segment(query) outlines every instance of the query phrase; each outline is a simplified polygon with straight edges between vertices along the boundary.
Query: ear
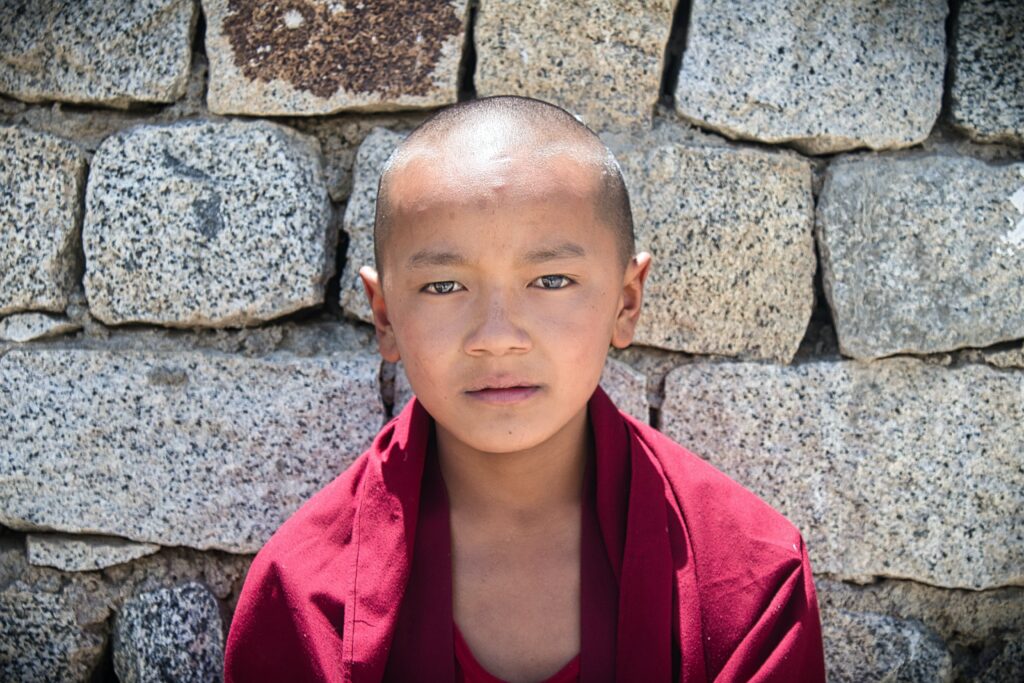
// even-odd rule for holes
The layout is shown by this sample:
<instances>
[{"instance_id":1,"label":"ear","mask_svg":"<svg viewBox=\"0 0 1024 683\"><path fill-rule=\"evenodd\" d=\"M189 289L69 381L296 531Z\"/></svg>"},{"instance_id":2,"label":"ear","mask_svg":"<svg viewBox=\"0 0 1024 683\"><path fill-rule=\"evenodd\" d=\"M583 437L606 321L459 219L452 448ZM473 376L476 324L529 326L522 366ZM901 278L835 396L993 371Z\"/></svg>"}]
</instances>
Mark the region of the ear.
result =
<instances>
[{"instance_id":1,"label":"ear","mask_svg":"<svg viewBox=\"0 0 1024 683\"><path fill-rule=\"evenodd\" d=\"M382 287L379 277L375 269L369 266L364 266L359 269L358 273L363 283L371 310L380 354L384 360L391 362L397 362L400 358L393 330L388 315Z\"/></svg>"},{"instance_id":2,"label":"ear","mask_svg":"<svg viewBox=\"0 0 1024 683\"><path fill-rule=\"evenodd\" d=\"M612 336L611 343L615 348L626 348L632 341L641 310L642 304L644 283L649 272L652 256L646 252L640 252L634 256L626 268L620 300Z\"/></svg>"}]
</instances>

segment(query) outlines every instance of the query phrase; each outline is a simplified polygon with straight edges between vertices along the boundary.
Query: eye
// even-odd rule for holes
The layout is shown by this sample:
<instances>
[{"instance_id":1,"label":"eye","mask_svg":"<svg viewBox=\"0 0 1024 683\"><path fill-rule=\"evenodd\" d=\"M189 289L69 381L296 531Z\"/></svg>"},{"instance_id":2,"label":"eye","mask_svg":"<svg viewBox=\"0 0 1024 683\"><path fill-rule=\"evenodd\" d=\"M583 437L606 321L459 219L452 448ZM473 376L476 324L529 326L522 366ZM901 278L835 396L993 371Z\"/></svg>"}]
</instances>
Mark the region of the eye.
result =
<instances>
[{"instance_id":1,"label":"eye","mask_svg":"<svg viewBox=\"0 0 1024 683\"><path fill-rule=\"evenodd\" d=\"M541 289L561 289L566 287L574 282L566 276L555 274L556 275L546 275L538 278L533 282L541 282Z\"/></svg>"},{"instance_id":2,"label":"eye","mask_svg":"<svg viewBox=\"0 0 1024 683\"><path fill-rule=\"evenodd\" d=\"M433 294L447 294L458 290L455 288L459 288L463 287L454 281L441 281L429 283L423 287L423 291Z\"/></svg>"}]
</instances>

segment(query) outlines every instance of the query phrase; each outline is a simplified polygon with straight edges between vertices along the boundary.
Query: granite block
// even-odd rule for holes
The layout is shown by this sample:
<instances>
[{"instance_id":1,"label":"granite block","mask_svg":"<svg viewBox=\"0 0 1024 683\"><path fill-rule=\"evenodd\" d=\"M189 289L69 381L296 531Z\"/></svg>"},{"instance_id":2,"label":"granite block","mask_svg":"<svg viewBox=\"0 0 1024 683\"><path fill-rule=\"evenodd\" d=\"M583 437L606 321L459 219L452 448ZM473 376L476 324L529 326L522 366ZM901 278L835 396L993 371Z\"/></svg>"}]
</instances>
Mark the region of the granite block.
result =
<instances>
[{"instance_id":1,"label":"granite block","mask_svg":"<svg viewBox=\"0 0 1024 683\"><path fill-rule=\"evenodd\" d=\"M959 5L951 58L950 114L953 122L971 138L980 142L1000 142L1024 145L1024 28L1024 4L1017 0L963 0Z\"/></svg>"},{"instance_id":2,"label":"granite block","mask_svg":"<svg viewBox=\"0 0 1024 683\"><path fill-rule=\"evenodd\" d=\"M26 551L29 564L41 566L48 566L67 571L92 571L131 561L159 551L160 545L145 543L138 543L111 536L59 534L27 534L26 539Z\"/></svg>"},{"instance_id":3,"label":"granite block","mask_svg":"<svg viewBox=\"0 0 1024 683\"><path fill-rule=\"evenodd\" d=\"M77 618L74 604L63 591L51 592L18 583L0 590L0 660L0 680L13 682L30 681L52 681L62 683L87 682L102 660L106 641L97 624L88 629Z\"/></svg>"},{"instance_id":4,"label":"granite block","mask_svg":"<svg viewBox=\"0 0 1024 683\"><path fill-rule=\"evenodd\" d=\"M185 93L192 51L191 42L198 16L195 0L14 0L0 3L0 91L24 101L39 102L52 100L126 108L132 102L173 102Z\"/></svg>"},{"instance_id":5,"label":"granite block","mask_svg":"<svg viewBox=\"0 0 1024 683\"><path fill-rule=\"evenodd\" d=\"M829 167L817 209L816 228L825 292L831 307L840 347L843 354L864 360L900 353L934 353L966 347L980 347L1024 337L1024 163L991 165L972 158L936 154L914 157L871 157L835 163Z\"/></svg>"},{"instance_id":6,"label":"granite block","mask_svg":"<svg viewBox=\"0 0 1024 683\"><path fill-rule=\"evenodd\" d=\"M84 154L72 143L52 135L37 132L21 126L0 126L0 146L4 151L4 161L0 168L0 315L26 310L64 311L80 265L76 255L79 241L81 214L79 198L85 185L86 161Z\"/></svg>"},{"instance_id":7,"label":"granite block","mask_svg":"<svg viewBox=\"0 0 1024 683\"><path fill-rule=\"evenodd\" d=\"M649 407L646 389L646 376L624 363L608 357L601 376L600 385L619 409L645 423L649 423ZM414 395L401 361L396 364L394 400L394 415L398 413Z\"/></svg>"},{"instance_id":8,"label":"granite block","mask_svg":"<svg viewBox=\"0 0 1024 683\"><path fill-rule=\"evenodd\" d=\"M265 122L188 121L166 126L142 126L107 138L97 151L91 168L82 238L86 261L84 284L92 315L107 324L142 322L177 327L250 325L323 303L326 280L333 274L337 233L330 228L331 211L317 141L281 126Z\"/></svg>"},{"instance_id":9,"label":"granite block","mask_svg":"<svg viewBox=\"0 0 1024 683\"><path fill-rule=\"evenodd\" d=\"M645 287L645 302L633 343L699 354L711 354L789 362L795 354L809 322L814 301L813 279L816 267L812 230L813 212L810 165L790 156L721 147L694 147L636 136L629 145L616 139L616 153L629 189L635 223L636 249L652 253L652 265Z\"/></svg>"},{"instance_id":10,"label":"granite block","mask_svg":"<svg viewBox=\"0 0 1024 683\"><path fill-rule=\"evenodd\" d=\"M340 301L345 314L372 324L372 315L358 271L364 265L375 266L373 232L378 181L386 160L407 134L383 128L374 128L358 148L354 167L352 191L344 214L343 227L349 239L346 257L340 281Z\"/></svg>"},{"instance_id":11,"label":"granite block","mask_svg":"<svg viewBox=\"0 0 1024 683\"><path fill-rule=\"evenodd\" d=\"M218 603L209 590L200 583L191 581L178 586L139 593L126 601L116 619L113 634L113 660L115 672L122 683L141 683L149 681L191 681L202 682L223 681L224 638Z\"/></svg>"},{"instance_id":12,"label":"granite block","mask_svg":"<svg viewBox=\"0 0 1024 683\"><path fill-rule=\"evenodd\" d=\"M773 505L795 523L806 537L815 571L854 581L869 581L876 577L900 577L937 586L983 589L1024 584L1024 403L1024 374L1001 371L981 364L947 368L906 357L872 362L820 362L787 367L747 363L694 363L674 369L667 377L660 427L668 436L702 456Z\"/></svg>"},{"instance_id":13,"label":"granite block","mask_svg":"<svg viewBox=\"0 0 1024 683\"><path fill-rule=\"evenodd\" d=\"M416 111L369 114L352 114L327 117L290 117L279 121L302 132L316 137L320 144L324 158L325 172L330 196L333 201L343 205L352 193L355 161L358 148L374 128L381 127L396 130L411 130L428 116L428 112Z\"/></svg>"},{"instance_id":14,"label":"granite block","mask_svg":"<svg viewBox=\"0 0 1024 683\"><path fill-rule=\"evenodd\" d=\"M340 2L332 0L296 0L286 3L267 3L256 0L202 0L207 29L205 43L210 63L210 79L207 102L211 112L222 114L275 115L319 115L345 110L373 111L435 107L457 101L459 69L469 14L467 0L377 0L373 2Z\"/></svg>"},{"instance_id":15,"label":"granite block","mask_svg":"<svg viewBox=\"0 0 1024 683\"><path fill-rule=\"evenodd\" d=\"M809 3L798 0L693 0L687 40L675 93L676 109L682 117L731 137L789 144L809 154L832 153L860 147L876 149L900 148L917 144L927 137L941 109L945 63L945 21L948 9L946 0L853 0L831 3Z\"/></svg>"},{"instance_id":16,"label":"granite block","mask_svg":"<svg viewBox=\"0 0 1024 683\"><path fill-rule=\"evenodd\" d=\"M19 347L0 358L0 524L16 529L108 534L136 541L243 553L257 551L277 527L308 498L338 475L369 445L385 419L377 383L380 359L366 352L302 358L282 351L254 359L207 351L38 349Z\"/></svg>"},{"instance_id":17,"label":"granite block","mask_svg":"<svg viewBox=\"0 0 1024 683\"><path fill-rule=\"evenodd\" d=\"M528 96L552 102L581 117L593 130L624 126L649 127L659 94L665 53L676 3L672 0L573 0L569 2L508 2L500 0L481 0L474 28L477 63L474 81L478 96L508 94Z\"/></svg>"},{"instance_id":18,"label":"granite block","mask_svg":"<svg viewBox=\"0 0 1024 683\"><path fill-rule=\"evenodd\" d=\"M0 320L0 341L9 341L19 343L61 335L81 329L81 324L62 317L40 313L30 312L10 315Z\"/></svg>"},{"instance_id":19,"label":"granite block","mask_svg":"<svg viewBox=\"0 0 1024 683\"><path fill-rule=\"evenodd\" d=\"M952 658L941 639L922 623L869 612L855 612L842 609L822 612L823 639L826 655L827 679L834 683L862 683L866 681L887 681L913 683L947 683L953 680Z\"/></svg>"}]
</instances>

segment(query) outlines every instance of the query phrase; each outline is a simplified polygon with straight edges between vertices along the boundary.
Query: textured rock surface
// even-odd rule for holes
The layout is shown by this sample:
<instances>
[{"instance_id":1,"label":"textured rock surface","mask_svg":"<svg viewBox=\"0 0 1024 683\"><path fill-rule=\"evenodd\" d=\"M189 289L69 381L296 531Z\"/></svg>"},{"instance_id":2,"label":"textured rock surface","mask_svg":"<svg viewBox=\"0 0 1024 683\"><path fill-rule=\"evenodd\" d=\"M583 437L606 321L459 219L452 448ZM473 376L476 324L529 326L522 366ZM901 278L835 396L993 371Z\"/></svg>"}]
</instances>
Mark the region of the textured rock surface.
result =
<instances>
[{"instance_id":1,"label":"textured rock surface","mask_svg":"<svg viewBox=\"0 0 1024 683\"><path fill-rule=\"evenodd\" d=\"M236 326L253 324L323 302L325 282L333 274L336 234L329 228L330 207L316 140L274 124L194 121L167 126L139 127L107 139L95 154L88 183L82 240L86 258L84 284L92 315L108 324L143 322L175 326Z\"/></svg>"},{"instance_id":2,"label":"textured rock surface","mask_svg":"<svg viewBox=\"0 0 1024 683\"><path fill-rule=\"evenodd\" d=\"M477 60L474 82L479 96L509 94L530 96L555 103L580 116L591 128L600 129L610 125L649 125L659 93L665 48L671 27L675 2L671 0L616 0L609 2L584 1L529 3L481 0L474 31Z\"/></svg>"},{"instance_id":3,"label":"textured rock surface","mask_svg":"<svg viewBox=\"0 0 1024 683\"><path fill-rule=\"evenodd\" d=\"M837 683L861 683L865 681L905 681L909 683L940 683L952 680L952 663L950 655L937 635L919 622L894 618L887 615L836 610L825 612L822 616L828 680Z\"/></svg>"},{"instance_id":4,"label":"textured rock surface","mask_svg":"<svg viewBox=\"0 0 1024 683\"><path fill-rule=\"evenodd\" d=\"M372 322L372 316L358 271L363 265L375 266L373 247L373 229L378 180L384 164L390 154L404 138L406 134L376 127L364 140L358 149L353 174L353 187L344 217L344 229L349 238L346 258L340 281L340 299L343 310L348 314L363 321Z\"/></svg>"},{"instance_id":5,"label":"textured rock surface","mask_svg":"<svg viewBox=\"0 0 1024 683\"><path fill-rule=\"evenodd\" d=\"M54 336L75 331L81 328L80 324L64 318L40 313L31 312L14 314L0 320L0 341L24 342Z\"/></svg>"},{"instance_id":6,"label":"textured rock surface","mask_svg":"<svg viewBox=\"0 0 1024 683\"><path fill-rule=\"evenodd\" d=\"M0 522L12 528L111 534L137 541L254 553L284 519L346 467L368 445L384 421L377 383L379 359L367 353L301 358L286 354L246 358L207 352L86 351L70 349L34 350L19 348L0 356L0 443L4 444L0 467Z\"/></svg>"},{"instance_id":7,"label":"textured rock surface","mask_svg":"<svg viewBox=\"0 0 1024 683\"><path fill-rule=\"evenodd\" d=\"M945 63L945 0L896 0L884 3L866 0L831 3L761 0L693 0L688 35L675 95L677 111L689 120L732 137L775 143L788 142L810 154L830 153L864 146L876 149L904 147L918 143L928 135L940 111Z\"/></svg>"},{"instance_id":8,"label":"textured rock surface","mask_svg":"<svg viewBox=\"0 0 1024 683\"><path fill-rule=\"evenodd\" d=\"M934 585L977 589L1024 584L1024 472L1019 465L1024 455L1024 375L999 371L983 365L944 367L909 359L892 359L866 364L851 362L805 364L792 367L733 363L684 365L667 375L661 427L669 436L703 456L787 515L806 535L815 571L855 580L876 576L905 577Z\"/></svg>"},{"instance_id":9,"label":"textured rock surface","mask_svg":"<svg viewBox=\"0 0 1024 683\"><path fill-rule=\"evenodd\" d=\"M0 315L27 309L62 311L67 304L68 296L76 278L78 238L81 215L79 198L85 183L86 163L84 154L72 143L51 135L38 133L24 127L0 127L0 147L4 154L0 172L0 308Z\"/></svg>"},{"instance_id":10,"label":"textured rock surface","mask_svg":"<svg viewBox=\"0 0 1024 683\"><path fill-rule=\"evenodd\" d=\"M90 673L98 666L105 646L102 636L83 629L76 618L73 606L61 594L38 591L32 587L5 589L0 595L0 633L5 634L0 640L0 678L6 681L80 681L89 680Z\"/></svg>"},{"instance_id":11,"label":"textured rock surface","mask_svg":"<svg viewBox=\"0 0 1024 683\"><path fill-rule=\"evenodd\" d=\"M437 106L457 100L458 73L468 17L467 0L432 2L425 0L378 0L374 2L337 2L325 0L301 0L285 3L265 3L254 0L202 0L207 29L205 43L210 62L209 107L211 112L260 115L325 114L343 110L380 110Z\"/></svg>"},{"instance_id":12,"label":"textured rock surface","mask_svg":"<svg viewBox=\"0 0 1024 683\"><path fill-rule=\"evenodd\" d=\"M171 102L184 95L191 56L191 39L198 16L196 3L190 0L16 0L0 4L0 91L29 102L52 100L126 107L132 102Z\"/></svg>"},{"instance_id":13,"label":"textured rock surface","mask_svg":"<svg viewBox=\"0 0 1024 683\"><path fill-rule=\"evenodd\" d=\"M141 683L145 681L220 681L223 677L224 639L218 604L215 598L205 586L195 582L189 582L179 586L141 593L126 601L117 617L113 634L113 659L115 671L121 683Z\"/></svg>"},{"instance_id":14,"label":"textured rock surface","mask_svg":"<svg viewBox=\"0 0 1024 683\"><path fill-rule=\"evenodd\" d=\"M977 347L1024 337L1024 164L990 165L974 159L932 155L915 158L868 158L831 165L818 204L817 228L825 292L831 306L842 353L857 358L872 358L898 353L930 353L966 347Z\"/></svg>"},{"instance_id":15,"label":"textured rock surface","mask_svg":"<svg viewBox=\"0 0 1024 683\"><path fill-rule=\"evenodd\" d=\"M634 218L637 249L651 252L653 259L645 290L644 308L634 342L673 350L787 362L793 357L806 330L814 300L813 280L816 264L812 231L813 200L809 165L787 156L718 147L691 147L670 143L650 144L639 136L630 147L618 141L616 152L629 188Z\"/></svg>"},{"instance_id":16,"label":"textured rock surface","mask_svg":"<svg viewBox=\"0 0 1024 683\"><path fill-rule=\"evenodd\" d=\"M219 599L227 601L229 611L237 600L237 594L252 557L215 552L202 553L183 548L164 548L159 553L98 571L66 573L47 567L38 567L27 563L21 539L0 535L0 635L0 681L82 681L106 679L95 674L105 669L102 663L113 614L127 601L139 594L196 581L207 587Z\"/></svg>"},{"instance_id":17,"label":"textured rock surface","mask_svg":"<svg viewBox=\"0 0 1024 683\"><path fill-rule=\"evenodd\" d=\"M333 201L344 204L352 192L354 167L358 148L374 128L381 127L396 130L408 131L424 120L428 114L420 111L405 111L390 113L341 115L328 117L290 117L280 122L317 138L322 149L329 192Z\"/></svg>"},{"instance_id":18,"label":"textured rock surface","mask_svg":"<svg viewBox=\"0 0 1024 683\"><path fill-rule=\"evenodd\" d=\"M1006 683L1024 680L1024 657L1020 657L1020 646L1024 641L1024 589L1018 587L980 591L942 589L913 582L887 580L861 587L818 576L815 581L823 616L826 642L833 641L830 667L832 674L842 676L844 672L835 651L846 649L843 643L836 643L838 626L830 616L840 610L861 614L888 615L899 622L922 624L927 631L938 634L953 657L953 679L959 681L986 681ZM920 651L912 648L913 641L902 640L904 660L921 657ZM850 671L857 671L857 665L865 659L862 654L861 659L845 660ZM910 680L897 677L890 679L868 677L859 680ZM864 649L870 649L873 644L860 642ZM857 680L847 675L846 680Z\"/></svg>"},{"instance_id":19,"label":"textured rock surface","mask_svg":"<svg viewBox=\"0 0 1024 683\"><path fill-rule=\"evenodd\" d=\"M649 423L649 406L646 393L646 376L622 362L608 357L599 383L617 407L645 423ZM394 415L398 413L412 397L413 391L400 361L396 366L395 384Z\"/></svg>"},{"instance_id":20,"label":"textured rock surface","mask_svg":"<svg viewBox=\"0 0 1024 683\"><path fill-rule=\"evenodd\" d=\"M23 549L12 540L0 538L0 664L0 680L13 682L30 681L87 681L102 659L106 641L103 623L107 615L105 610L91 609L81 582L66 580L55 570L34 571L25 564Z\"/></svg>"},{"instance_id":21,"label":"textured rock surface","mask_svg":"<svg viewBox=\"0 0 1024 683\"><path fill-rule=\"evenodd\" d=\"M1024 4L1017 0L965 0L960 3L951 62L952 82L950 97L950 112L954 123L971 137L982 142L1010 142L1024 145L1024 29Z\"/></svg>"},{"instance_id":22,"label":"textured rock surface","mask_svg":"<svg viewBox=\"0 0 1024 683\"><path fill-rule=\"evenodd\" d=\"M985 362L999 368L1017 368L1024 369L1024 345L1017 348L995 351L985 354Z\"/></svg>"},{"instance_id":23,"label":"textured rock surface","mask_svg":"<svg viewBox=\"0 0 1024 683\"><path fill-rule=\"evenodd\" d=\"M116 537L91 535L53 534L27 534L26 539L26 552L29 563L40 566L48 566L67 571L91 571L131 561L159 551L160 545L145 543L137 543Z\"/></svg>"}]
</instances>

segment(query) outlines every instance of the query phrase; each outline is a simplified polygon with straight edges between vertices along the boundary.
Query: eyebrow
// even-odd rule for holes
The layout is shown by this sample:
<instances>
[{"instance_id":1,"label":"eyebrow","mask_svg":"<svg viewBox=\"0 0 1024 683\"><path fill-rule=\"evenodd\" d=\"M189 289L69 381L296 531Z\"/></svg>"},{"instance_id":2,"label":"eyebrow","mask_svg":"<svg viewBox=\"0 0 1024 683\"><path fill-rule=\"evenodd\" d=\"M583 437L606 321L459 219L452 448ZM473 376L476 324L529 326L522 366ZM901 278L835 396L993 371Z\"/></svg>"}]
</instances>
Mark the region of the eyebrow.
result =
<instances>
[{"instance_id":1,"label":"eyebrow","mask_svg":"<svg viewBox=\"0 0 1024 683\"><path fill-rule=\"evenodd\" d=\"M564 242L555 246L535 249L529 251L521 257L520 263L534 265L560 259L582 258L586 256L586 250L579 244L572 242ZM457 252L422 249L411 256L407 262L407 268L419 268L435 266L463 266L467 264L467 259Z\"/></svg>"}]
</instances>

